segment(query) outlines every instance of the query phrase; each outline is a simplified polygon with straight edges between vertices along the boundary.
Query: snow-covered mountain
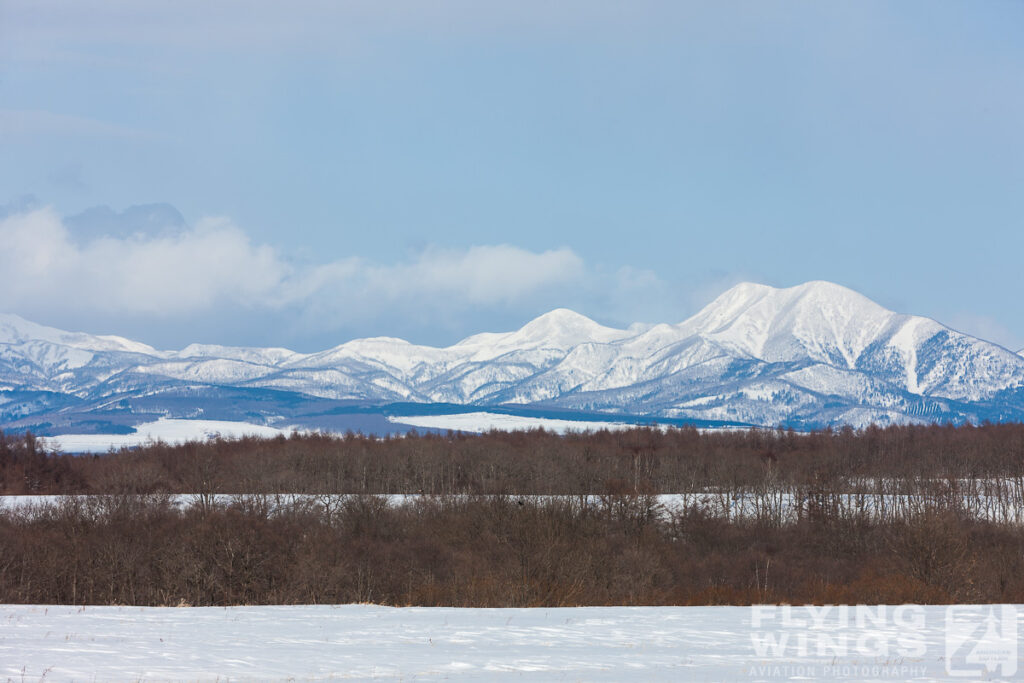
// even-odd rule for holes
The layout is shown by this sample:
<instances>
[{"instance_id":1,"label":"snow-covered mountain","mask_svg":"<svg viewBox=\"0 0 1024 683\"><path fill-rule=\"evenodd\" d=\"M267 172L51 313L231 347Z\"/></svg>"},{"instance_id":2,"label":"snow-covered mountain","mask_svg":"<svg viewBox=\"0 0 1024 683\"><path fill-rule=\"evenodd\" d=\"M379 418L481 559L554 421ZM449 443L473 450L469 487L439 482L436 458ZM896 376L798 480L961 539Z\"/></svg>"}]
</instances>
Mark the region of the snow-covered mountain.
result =
<instances>
[{"instance_id":1,"label":"snow-covered mountain","mask_svg":"<svg viewBox=\"0 0 1024 683\"><path fill-rule=\"evenodd\" d=\"M272 424L294 421L300 406L306 416L328 415L399 402L507 406L746 424L810 426L928 421L1024 420L1024 356L956 331L927 318L894 313L851 290L823 281L784 289L746 283L735 286L682 323L613 329L567 309L552 310L513 332L477 334L447 348L427 347L388 337L355 340L318 353L302 354L287 350L191 345L179 351L161 351L123 338L63 332L10 316L0 316L0 425L58 430L73 422L129 424L135 416L232 417Z\"/></svg>"}]
</instances>

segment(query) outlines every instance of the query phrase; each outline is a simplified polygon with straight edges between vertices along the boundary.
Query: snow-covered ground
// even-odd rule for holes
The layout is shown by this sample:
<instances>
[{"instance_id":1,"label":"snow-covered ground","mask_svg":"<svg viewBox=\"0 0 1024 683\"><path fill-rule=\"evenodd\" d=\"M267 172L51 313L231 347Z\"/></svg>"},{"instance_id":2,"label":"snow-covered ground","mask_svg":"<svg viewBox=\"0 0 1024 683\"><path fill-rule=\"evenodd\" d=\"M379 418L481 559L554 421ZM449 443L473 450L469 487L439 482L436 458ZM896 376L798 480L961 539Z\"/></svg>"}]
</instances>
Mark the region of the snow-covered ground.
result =
<instances>
[{"instance_id":1,"label":"snow-covered ground","mask_svg":"<svg viewBox=\"0 0 1024 683\"><path fill-rule=\"evenodd\" d=\"M150 681L159 680L463 680L624 681L941 680L958 673L974 680L997 680L1016 677L1017 630L1024 611L1013 606L793 607L609 607L506 609L392 608L368 605L190 608L35 606L0 605L0 675L10 680Z\"/></svg>"},{"instance_id":2,"label":"snow-covered ground","mask_svg":"<svg viewBox=\"0 0 1024 683\"><path fill-rule=\"evenodd\" d=\"M807 499L799 500L789 493L779 492L765 494L704 491L654 495L651 501L654 514L666 517L698 508L704 514L726 519L760 519L778 524L793 523L813 513L814 503ZM226 506L241 504L250 507L254 503L273 514L326 506L335 509L352 494L308 494L284 493L262 494L225 494L178 493L141 495L137 497L154 503L166 501L178 509L186 509L196 504ZM842 518L904 519L936 508L945 509L950 501L944 498L940 501L925 494L839 494L829 499L829 512ZM982 490L962 496L959 511L974 518L1018 525L1024 523L1024 492L1019 488L1004 487L1003 497ZM101 494L75 495L22 495L0 496L0 513L8 511L31 517L44 511L48 507L66 502L103 507L104 500L112 497ZM393 507L436 497L422 494L383 494L377 496ZM521 495L515 497L541 503L563 499L575 505L582 503L578 496ZM599 495L589 495L584 498L589 505L600 508L612 502ZM472 498L450 494L449 499Z\"/></svg>"},{"instance_id":3,"label":"snow-covered ground","mask_svg":"<svg viewBox=\"0 0 1024 683\"><path fill-rule=\"evenodd\" d=\"M521 416L482 412L472 412L443 415L393 416L388 418L391 422L419 427L481 433L493 429L510 431L542 428L549 431L564 433L572 431L620 430L633 428L637 425L623 422L583 421Z\"/></svg>"},{"instance_id":4,"label":"snow-covered ground","mask_svg":"<svg viewBox=\"0 0 1024 683\"><path fill-rule=\"evenodd\" d=\"M239 438L245 436L274 437L282 434L287 435L292 432L270 427L240 422L205 420L160 418L158 421L137 425L135 434L70 434L46 438L46 442L54 448L65 452L76 453L105 452L112 448L133 447L160 440L170 444L178 444L193 440L203 441L220 436L224 438Z\"/></svg>"},{"instance_id":5,"label":"snow-covered ground","mask_svg":"<svg viewBox=\"0 0 1024 683\"><path fill-rule=\"evenodd\" d=\"M137 425L133 434L68 434L46 438L46 443L55 449L72 453L96 453L124 447L136 447L159 440L172 445L194 440L203 441L219 436L225 438L238 438L244 436L272 437L291 434L292 430L282 429L242 422L207 420L162 418L156 421ZM473 412L460 414L389 417L389 422L417 427L456 430L471 432L485 432L491 429L512 430L524 430L542 427L548 431L562 432L606 429L613 430L629 429L635 425L617 422L583 421L525 417L484 412Z\"/></svg>"}]
</instances>

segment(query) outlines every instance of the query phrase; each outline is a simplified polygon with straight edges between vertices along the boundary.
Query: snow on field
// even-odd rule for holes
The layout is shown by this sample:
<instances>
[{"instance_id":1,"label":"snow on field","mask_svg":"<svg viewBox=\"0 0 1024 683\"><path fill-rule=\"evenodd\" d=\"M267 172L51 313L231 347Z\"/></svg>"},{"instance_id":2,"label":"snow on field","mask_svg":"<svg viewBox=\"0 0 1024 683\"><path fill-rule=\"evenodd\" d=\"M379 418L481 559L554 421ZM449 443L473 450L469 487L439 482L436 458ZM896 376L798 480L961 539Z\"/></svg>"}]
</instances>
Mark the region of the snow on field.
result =
<instances>
[{"instance_id":1,"label":"snow on field","mask_svg":"<svg viewBox=\"0 0 1024 683\"><path fill-rule=\"evenodd\" d=\"M71 453L104 452L112 448L133 447L159 440L172 444L177 444L192 440L205 440L220 436L226 438L238 438L245 436L273 437L283 434L287 436L290 432L270 427L241 422L160 418L158 421L137 425L135 434L71 434L46 438L47 443L60 450Z\"/></svg>"},{"instance_id":2,"label":"snow on field","mask_svg":"<svg viewBox=\"0 0 1024 683\"><path fill-rule=\"evenodd\" d=\"M724 680L773 681L807 679L852 680L938 680L957 672L975 679L1002 679L1016 674L1017 623L1024 611L1011 606L851 607L616 607L515 609L393 608L368 605L187 608L36 606L0 605L0 675L12 680L152 681L157 680L456 680L673 681Z\"/></svg>"},{"instance_id":3,"label":"snow on field","mask_svg":"<svg viewBox=\"0 0 1024 683\"><path fill-rule=\"evenodd\" d=\"M594 431L602 429L615 430L623 430L633 428L634 424L619 422L564 420L551 418L530 417L484 412L465 413L442 415L389 416L390 422L434 429L446 429L469 432L485 432L492 429L513 431L542 428L546 430L562 433L587 430Z\"/></svg>"},{"instance_id":4,"label":"snow on field","mask_svg":"<svg viewBox=\"0 0 1024 683\"><path fill-rule=\"evenodd\" d=\"M656 494L651 501L654 513L663 519L691 510L725 519L761 519L774 524L796 523L810 513L814 505L805 498L801 499L785 492L769 492L762 495L750 492L702 492ZM335 509L353 494L298 494L294 493L252 494L219 494L180 493L143 495L137 497L153 503L166 501L178 509L186 509L194 505L250 506L254 503L273 514L281 514L297 509L319 508L326 505ZM837 494L829 499L830 510L843 518L903 519L934 509L937 503L933 498L923 494ZM957 510L962 514L999 523L1024 524L1024 494L1019 487L1004 486L1002 495L981 491L963 494ZM0 496L0 514L8 511L30 516L41 513L48 507L68 502L103 507L105 501L112 497L102 494ZM376 496L392 506L411 504L421 499L436 500L435 496L419 494L380 494ZM582 501L578 496L516 495L517 498L542 504L559 500L578 506ZM610 503L603 496L591 494L583 498L587 504L599 509ZM468 499L472 496L448 495L448 499ZM943 507L954 501L943 498Z\"/></svg>"},{"instance_id":5,"label":"snow on field","mask_svg":"<svg viewBox=\"0 0 1024 683\"><path fill-rule=\"evenodd\" d=\"M220 436L224 438L237 438L245 436L274 437L280 435L289 435L291 431L243 422L162 418L154 422L137 425L135 434L71 434L47 437L46 442L56 449L72 453L86 453L105 452L112 448L133 447L159 440L171 444L178 444L192 440L205 440ZM542 427L547 430L560 432L607 429L614 430L628 429L635 426L627 423L534 418L483 412L475 412L451 415L395 416L387 418L390 422L418 427L459 430L469 432L483 432L491 429L522 430Z\"/></svg>"}]
</instances>

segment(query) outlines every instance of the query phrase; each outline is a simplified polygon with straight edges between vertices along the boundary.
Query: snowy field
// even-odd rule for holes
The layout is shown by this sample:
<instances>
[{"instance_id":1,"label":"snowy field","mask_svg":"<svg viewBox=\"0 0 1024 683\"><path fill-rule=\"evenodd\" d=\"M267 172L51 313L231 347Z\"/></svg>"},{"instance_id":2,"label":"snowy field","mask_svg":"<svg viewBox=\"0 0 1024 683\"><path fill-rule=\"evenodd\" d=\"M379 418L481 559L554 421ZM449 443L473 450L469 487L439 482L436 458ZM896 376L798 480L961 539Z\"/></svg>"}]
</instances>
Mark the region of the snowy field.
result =
<instances>
[{"instance_id":1,"label":"snowy field","mask_svg":"<svg viewBox=\"0 0 1024 683\"><path fill-rule=\"evenodd\" d=\"M135 434L73 434L48 437L44 441L53 448L62 451L72 453L88 453L103 452L124 447L134 447L157 441L162 441L169 444L178 444L193 440L206 440L218 437L229 438L240 438L244 436L255 436L270 438L280 435L288 436L291 432L270 427L241 422L162 418L154 422L137 425Z\"/></svg>"},{"instance_id":2,"label":"snowy field","mask_svg":"<svg viewBox=\"0 0 1024 683\"><path fill-rule=\"evenodd\" d=\"M755 493L749 492L691 492L655 495L639 503L651 505L653 514L667 520L671 515L697 510L707 515L731 520L758 519L774 524L795 523L808 514L808 500L800 501L790 493L780 492ZM298 510L337 509L353 494L297 494L293 493L255 494L214 494L181 493L131 496L150 503L167 502L182 511L196 505L239 506L250 509L256 507L274 515ZM950 501L923 494L873 494L838 494L831 498L831 513L847 519L871 518L881 520L903 519L935 509L946 509ZM973 518L1008 524L1024 524L1024 492L1018 487L1012 488L1004 481L1004 494L998 495L980 491L963 495L957 511ZM0 513L9 512L30 517L41 513L51 506L72 503L101 511L117 497L101 494L75 495L20 495L0 496ZM614 500L600 495L574 496L514 495L516 499L533 501L539 504L562 501L575 505L585 503L598 509L614 504ZM373 496L394 507L439 498L421 494L381 494ZM448 495L443 497L451 500L480 498L475 496Z\"/></svg>"},{"instance_id":3,"label":"snowy field","mask_svg":"<svg viewBox=\"0 0 1024 683\"><path fill-rule=\"evenodd\" d=\"M606 430L622 430L634 428L636 424L620 422L564 420L551 418L530 417L484 412L472 412L455 414L408 416L392 416L387 419L391 422L426 428L482 433L493 429L510 431L542 428L546 430L560 433L589 431Z\"/></svg>"},{"instance_id":4,"label":"snowy field","mask_svg":"<svg viewBox=\"0 0 1024 683\"><path fill-rule=\"evenodd\" d=\"M721 607L612 607L505 609L393 608L366 605L188 608L25 606L0 605L0 676L12 681L303 680L622 681L943 680L949 670L976 680L1016 678L1016 624L1024 612L1011 606L928 606L839 608ZM991 636L993 622L1002 629L999 636Z\"/></svg>"},{"instance_id":5,"label":"snowy field","mask_svg":"<svg viewBox=\"0 0 1024 683\"><path fill-rule=\"evenodd\" d=\"M137 425L135 434L71 434L48 437L44 441L56 450L72 453L100 453L124 447L135 447L158 441L170 444L178 444L193 440L203 441L218 437L235 438L254 436L269 438L293 433L291 429L282 429L242 422L162 418L154 422ZM484 412L474 412L448 415L388 416L388 421L397 425L481 433L492 429L509 430L527 430L542 427L546 430L562 433L573 431L619 430L632 428L636 425L620 422L582 421L525 417Z\"/></svg>"}]
</instances>

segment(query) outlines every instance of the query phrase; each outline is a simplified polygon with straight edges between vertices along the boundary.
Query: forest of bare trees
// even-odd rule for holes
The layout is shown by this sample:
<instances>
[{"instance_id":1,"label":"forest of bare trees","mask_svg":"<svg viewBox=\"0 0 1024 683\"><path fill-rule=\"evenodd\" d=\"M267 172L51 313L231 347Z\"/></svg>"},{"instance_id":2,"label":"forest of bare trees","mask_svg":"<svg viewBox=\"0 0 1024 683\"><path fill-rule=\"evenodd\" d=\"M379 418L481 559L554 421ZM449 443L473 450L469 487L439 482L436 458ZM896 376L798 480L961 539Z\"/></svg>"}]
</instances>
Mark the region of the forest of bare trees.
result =
<instances>
[{"instance_id":1,"label":"forest of bare trees","mask_svg":"<svg viewBox=\"0 0 1024 683\"><path fill-rule=\"evenodd\" d=\"M7 505L0 512L0 602L118 604L258 604L369 602L404 605L523 606L530 605L971 602L1024 602L1024 424L971 426L910 426L810 433L764 430L724 432L643 429L562 436L547 432L428 435L383 439L361 436L296 435L290 438L222 440L173 446L163 444L94 456L53 454L35 437L0 435L0 490L7 494L61 494L36 505ZM397 500L384 494L413 494Z\"/></svg>"},{"instance_id":2,"label":"forest of bare trees","mask_svg":"<svg viewBox=\"0 0 1024 683\"><path fill-rule=\"evenodd\" d=\"M690 428L661 430L648 428L563 435L540 430L472 435L458 433L381 438L359 435L294 434L291 438L216 440L172 446L161 443L99 455L73 456L50 452L41 438L0 434L0 494L178 493L288 493L561 494L601 494L612 488L661 493L762 486L848 490L888 480L892 485L942 481L977 482L999 478L1014 481L1024 477L1024 424L1001 424L976 426L902 426L803 433L776 430L700 431Z\"/></svg>"}]
</instances>

